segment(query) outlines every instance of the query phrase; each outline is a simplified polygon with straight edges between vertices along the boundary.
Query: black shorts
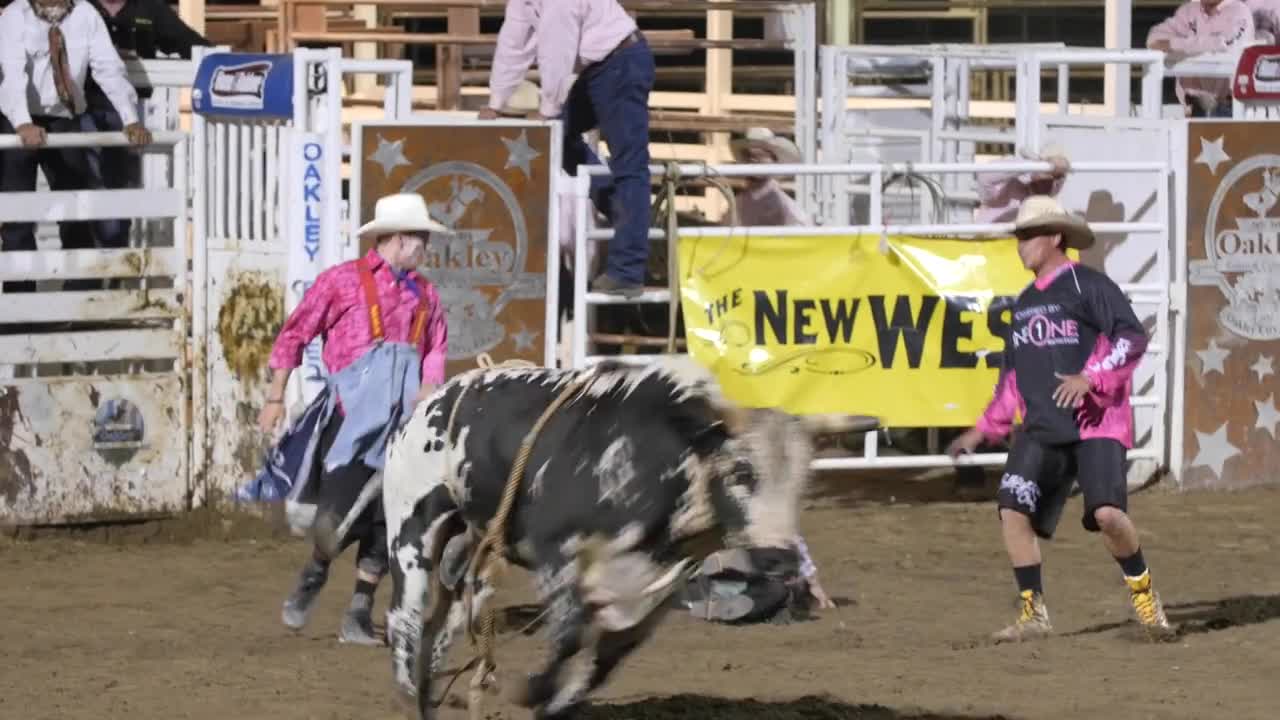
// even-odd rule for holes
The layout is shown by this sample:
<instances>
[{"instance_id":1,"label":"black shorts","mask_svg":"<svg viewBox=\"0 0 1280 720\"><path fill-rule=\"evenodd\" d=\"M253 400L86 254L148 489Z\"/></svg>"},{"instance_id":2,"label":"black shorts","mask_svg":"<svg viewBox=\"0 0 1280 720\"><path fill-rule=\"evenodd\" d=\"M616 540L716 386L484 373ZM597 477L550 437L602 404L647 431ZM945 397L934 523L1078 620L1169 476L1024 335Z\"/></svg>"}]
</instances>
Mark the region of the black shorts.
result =
<instances>
[{"instance_id":1,"label":"black shorts","mask_svg":"<svg viewBox=\"0 0 1280 720\"><path fill-rule=\"evenodd\" d=\"M1100 531L1093 514L1098 508L1110 506L1127 512L1126 448L1118 441L1102 438L1085 440L1065 445L1046 445L1020 432L1015 438L1009 453L997 497L998 508L1014 510L1028 516L1037 535L1046 539L1052 537L1072 488L1073 480L1079 483L1084 499L1083 527L1090 532Z\"/></svg>"}]
</instances>

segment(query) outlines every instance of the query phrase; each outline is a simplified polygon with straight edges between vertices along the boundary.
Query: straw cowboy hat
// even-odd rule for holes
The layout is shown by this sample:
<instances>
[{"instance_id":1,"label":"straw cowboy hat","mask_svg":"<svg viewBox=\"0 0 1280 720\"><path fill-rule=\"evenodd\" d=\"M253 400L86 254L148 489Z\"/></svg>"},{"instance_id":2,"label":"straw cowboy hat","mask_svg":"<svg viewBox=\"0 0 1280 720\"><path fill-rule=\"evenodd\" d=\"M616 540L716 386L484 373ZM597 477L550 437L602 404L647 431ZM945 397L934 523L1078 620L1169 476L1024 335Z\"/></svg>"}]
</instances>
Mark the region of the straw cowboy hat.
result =
<instances>
[{"instance_id":1,"label":"straw cowboy hat","mask_svg":"<svg viewBox=\"0 0 1280 720\"><path fill-rule=\"evenodd\" d=\"M1085 220L1076 214L1068 213L1054 198L1044 195L1035 195L1026 198L1021 205L1016 219L1014 234L1020 239L1041 235L1061 234L1067 247L1083 250L1092 246L1095 241L1095 236Z\"/></svg>"},{"instance_id":2,"label":"straw cowboy hat","mask_svg":"<svg viewBox=\"0 0 1280 720\"><path fill-rule=\"evenodd\" d=\"M376 202L374 219L361 227L357 233L358 237L377 236L399 233L449 232L445 226L431 218L424 199L420 194L414 193L392 194L381 198Z\"/></svg>"},{"instance_id":3,"label":"straw cowboy hat","mask_svg":"<svg viewBox=\"0 0 1280 720\"><path fill-rule=\"evenodd\" d=\"M743 138L731 142L731 150L735 159L739 162L745 162L744 158L747 151L752 148L763 149L771 155L775 163L784 164L792 164L801 162L801 154L795 143L788 139L775 135L769 128L757 127L748 129Z\"/></svg>"},{"instance_id":4,"label":"straw cowboy hat","mask_svg":"<svg viewBox=\"0 0 1280 720\"><path fill-rule=\"evenodd\" d=\"M523 116L540 109L540 90L537 84L527 80L520 83L504 105L498 112L504 115Z\"/></svg>"}]
</instances>

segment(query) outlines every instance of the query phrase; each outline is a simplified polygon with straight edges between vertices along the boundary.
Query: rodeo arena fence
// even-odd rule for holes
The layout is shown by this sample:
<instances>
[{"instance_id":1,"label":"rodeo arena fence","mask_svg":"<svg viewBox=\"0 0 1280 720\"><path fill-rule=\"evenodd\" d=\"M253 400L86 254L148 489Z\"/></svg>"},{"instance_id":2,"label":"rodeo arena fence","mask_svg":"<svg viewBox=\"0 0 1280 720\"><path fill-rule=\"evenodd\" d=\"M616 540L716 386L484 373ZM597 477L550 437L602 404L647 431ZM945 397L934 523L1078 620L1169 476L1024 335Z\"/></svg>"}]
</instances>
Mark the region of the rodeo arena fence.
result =
<instances>
[{"instance_id":1,"label":"rodeo arena fence","mask_svg":"<svg viewBox=\"0 0 1280 720\"><path fill-rule=\"evenodd\" d=\"M361 162L350 162L350 191L344 195L343 164L388 126L496 127L471 120L410 114L412 64L408 61L347 59L335 49L248 56L215 49L189 60L130 62L131 81L156 90L142 107L154 140L144 151L141 189L0 193L0 219L40 223L39 250L0 253L0 282L35 281L43 292L0 293L6 334L0 336L0 454L0 524L61 523L174 513L216 502L256 475L269 442L254 430L273 334L319 272L360 252L353 231L375 198L362 197ZM1188 162L1187 121L1160 105L1165 76L1237 76L1237 57L1200 57L1167 67L1160 52L1035 46L822 47L820 98L811 5L787 24L796 52L796 135L804 162L796 165L650 166L655 178L677 170L681 178L795 176L799 202L818 222L812 227L681 227L680 241L722 242L784 236L828 241L859 236L940 238L1009 237L1012 224L973 224L973 177L979 173L1045 171L1041 161L977 162L980 148L1015 157L1054 142L1071 158L1072 181L1059 197L1067 207L1093 207L1104 200L1121 211L1089 218L1107 252L1100 265L1123 287L1152 333L1152 344L1134 378L1137 445L1129 458L1178 473L1183 466L1183 379L1186 362ZM605 166L581 166L564 194L553 171L547 181L545 270L511 280L510 297L542 297L543 363L584 367L602 358L589 347L590 311L609 304L670 303L668 290L650 290L632 301L587 292L589 253L613 231L595 227L588 194L592 177L609 174ZM58 250L48 223L121 218L133 219L129 248ZM1073 106L1067 99L1072 68L1102 65L1119 77L1141 68L1141 101L1130 104L1127 82L1112 82L1102 108ZM386 99L379 119L342 126L343 78L361 73L385 77ZM875 432L866 434L862 457L817 459L814 469L927 468L953 464L942 454L883 456ZM573 202L573 327L563 331L558 305L561 259L558 243L561 202ZM993 69L1016 71L1016 101L994 113L967 98L971 73ZM317 340L290 382L288 405L297 411L326 380ZM48 147L118 147L126 144L121 133L51 134ZM547 134L551 168L560 166L559 123L504 121L497 126ZM1276 119L1274 99L1234 103L1236 120ZM1040 78L1045 70L1057 72L1057 102L1042 103ZM55 291L66 279L98 281L104 289ZM964 457L959 464L999 465L1003 452ZM181 130L180 100L190 92L190 132ZM410 163L390 149L383 168ZM20 147L17 136L0 136L0 150ZM615 358L644 363L656 356L623 354ZM989 119L1013 120L1009 128L993 128Z\"/></svg>"}]
</instances>

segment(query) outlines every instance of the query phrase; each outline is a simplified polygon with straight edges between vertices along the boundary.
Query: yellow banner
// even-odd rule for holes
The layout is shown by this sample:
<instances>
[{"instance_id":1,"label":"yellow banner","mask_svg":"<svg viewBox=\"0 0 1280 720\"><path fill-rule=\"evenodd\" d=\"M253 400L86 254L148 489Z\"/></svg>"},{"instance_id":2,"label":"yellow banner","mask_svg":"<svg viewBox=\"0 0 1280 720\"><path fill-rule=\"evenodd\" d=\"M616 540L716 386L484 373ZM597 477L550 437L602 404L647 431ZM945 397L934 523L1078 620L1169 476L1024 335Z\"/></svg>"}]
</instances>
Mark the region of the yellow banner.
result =
<instances>
[{"instance_id":1,"label":"yellow banner","mask_svg":"<svg viewBox=\"0 0 1280 720\"><path fill-rule=\"evenodd\" d=\"M968 426L976 420L991 398L998 371L1012 300L1033 278L1018 259L1015 240L964 241L868 235L833 237L681 237L679 248L682 307L690 354L715 372L731 399L752 407L779 407L798 414L834 412L874 415L892 426Z\"/></svg>"}]
</instances>

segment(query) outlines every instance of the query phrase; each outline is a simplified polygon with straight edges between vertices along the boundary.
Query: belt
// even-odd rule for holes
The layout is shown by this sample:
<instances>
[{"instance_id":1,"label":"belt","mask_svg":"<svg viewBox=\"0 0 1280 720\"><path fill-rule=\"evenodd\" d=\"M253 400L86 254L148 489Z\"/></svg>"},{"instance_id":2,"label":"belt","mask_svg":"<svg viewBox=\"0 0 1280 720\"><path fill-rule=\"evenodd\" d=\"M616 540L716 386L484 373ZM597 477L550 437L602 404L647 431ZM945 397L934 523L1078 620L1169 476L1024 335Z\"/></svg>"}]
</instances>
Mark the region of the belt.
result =
<instances>
[{"instance_id":1,"label":"belt","mask_svg":"<svg viewBox=\"0 0 1280 720\"><path fill-rule=\"evenodd\" d=\"M576 61L574 70L575 74L580 74L585 70L591 66L605 62L620 50L639 44L644 40L643 34L639 30L635 30L625 37L607 54L599 60L585 63L581 57Z\"/></svg>"}]
</instances>

